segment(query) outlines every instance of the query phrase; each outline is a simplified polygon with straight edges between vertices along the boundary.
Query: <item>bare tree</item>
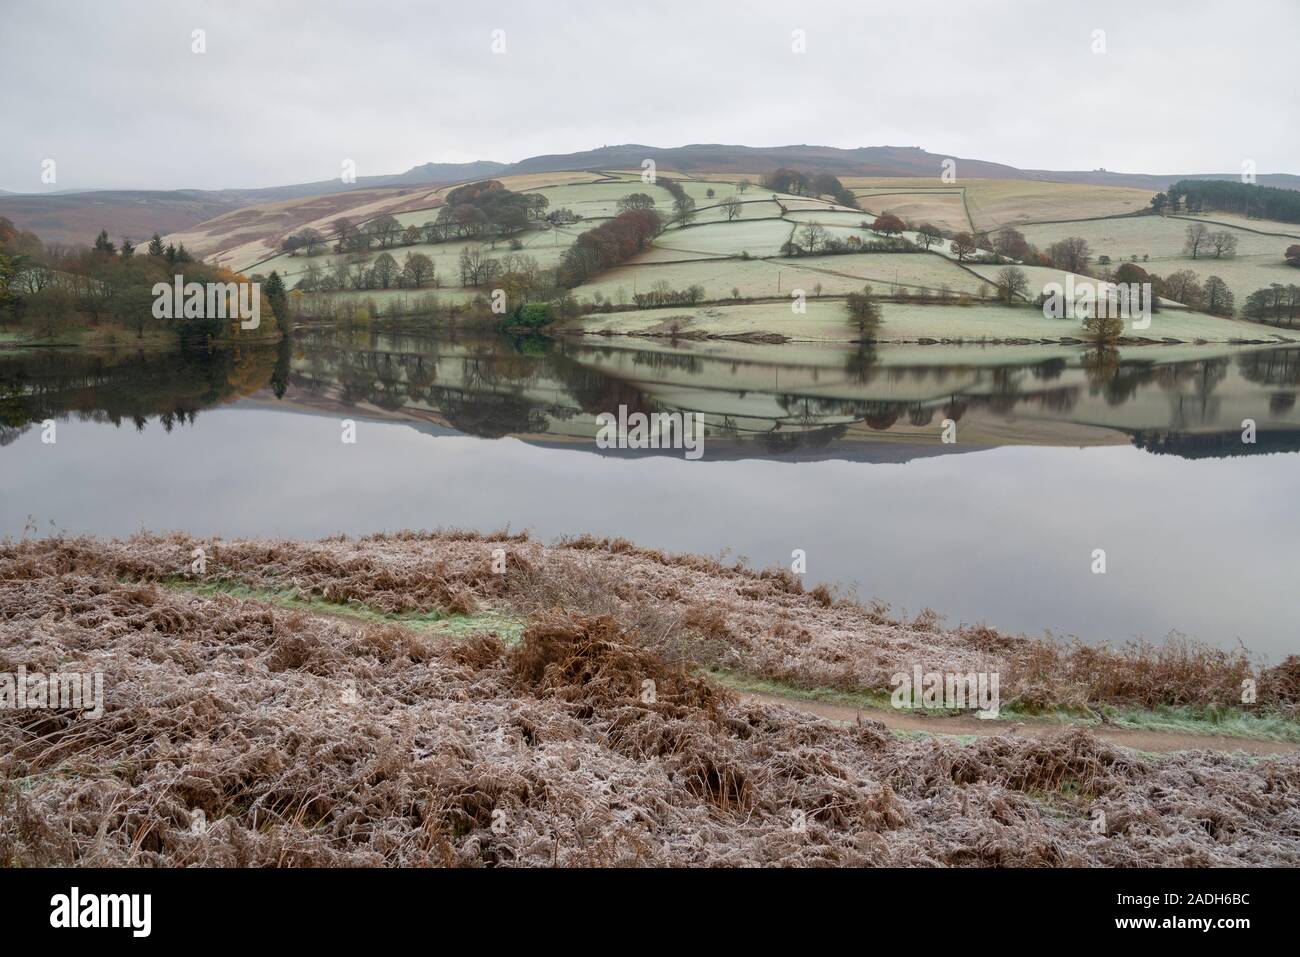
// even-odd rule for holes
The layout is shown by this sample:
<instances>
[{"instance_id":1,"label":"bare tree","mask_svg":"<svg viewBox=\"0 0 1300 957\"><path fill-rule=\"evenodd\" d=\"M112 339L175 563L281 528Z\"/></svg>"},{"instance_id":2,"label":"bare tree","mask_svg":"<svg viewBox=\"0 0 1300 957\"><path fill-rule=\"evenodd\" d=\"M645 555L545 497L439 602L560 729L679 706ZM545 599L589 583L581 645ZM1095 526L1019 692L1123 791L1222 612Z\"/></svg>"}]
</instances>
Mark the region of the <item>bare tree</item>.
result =
<instances>
[{"instance_id":1,"label":"bare tree","mask_svg":"<svg viewBox=\"0 0 1300 957\"><path fill-rule=\"evenodd\" d=\"M1231 257L1235 255L1238 244L1238 237L1227 229L1209 234L1208 240L1215 253L1215 258L1221 258L1225 256Z\"/></svg>"},{"instance_id":2,"label":"bare tree","mask_svg":"<svg viewBox=\"0 0 1300 957\"><path fill-rule=\"evenodd\" d=\"M742 203L738 196L733 195L723 199L720 205L726 215L728 222L732 221L742 213Z\"/></svg>"},{"instance_id":3,"label":"bare tree","mask_svg":"<svg viewBox=\"0 0 1300 957\"><path fill-rule=\"evenodd\" d=\"M815 252L818 246L824 244L828 236L826 229L819 223L809 223L800 230L801 243L810 253Z\"/></svg>"},{"instance_id":4,"label":"bare tree","mask_svg":"<svg viewBox=\"0 0 1300 957\"><path fill-rule=\"evenodd\" d=\"M1171 274L1160 283L1160 291L1162 295L1179 303L1192 307L1199 305L1202 295L1202 290L1197 274L1190 270L1179 270Z\"/></svg>"},{"instance_id":5,"label":"bare tree","mask_svg":"<svg viewBox=\"0 0 1300 957\"><path fill-rule=\"evenodd\" d=\"M973 238L969 232L960 232L951 240L951 250L960 262L977 251L977 247Z\"/></svg>"},{"instance_id":6,"label":"bare tree","mask_svg":"<svg viewBox=\"0 0 1300 957\"><path fill-rule=\"evenodd\" d=\"M1184 253L1189 255L1195 260L1199 253L1208 243L1209 230L1204 223L1193 223L1187 227Z\"/></svg>"},{"instance_id":7,"label":"bare tree","mask_svg":"<svg viewBox=\"0 0 1300 957\"><path fill-rule=\"evenodd\" d=\"M916 240L917 244L928 250L933 245L942 242L943 238L941 230L936 226L928 222L922 224L918 227Z\"/></svg>"},{"instance_id":8,"label":"bare tree","mask_svg":"<svg viewBox=\"0 0 1300 957\"><path fill-rule=\"evenodd\" d=\"M1001 298L1009 304L1013 303L1017 297L1026 297L1029 287L1028 277L1022 269L1014 266L1007 266L997 272L995 280L995 284Z\"/></svg>"}]
</instances>

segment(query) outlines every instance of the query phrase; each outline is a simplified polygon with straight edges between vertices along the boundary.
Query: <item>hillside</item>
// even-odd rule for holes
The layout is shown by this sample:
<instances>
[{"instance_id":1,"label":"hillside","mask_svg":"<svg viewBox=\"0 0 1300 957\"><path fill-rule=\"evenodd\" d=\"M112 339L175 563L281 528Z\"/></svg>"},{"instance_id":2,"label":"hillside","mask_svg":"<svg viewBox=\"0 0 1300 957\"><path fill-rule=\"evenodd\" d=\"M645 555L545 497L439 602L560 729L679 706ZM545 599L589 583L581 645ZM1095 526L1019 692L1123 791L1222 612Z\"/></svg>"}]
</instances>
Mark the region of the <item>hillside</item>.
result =
<instances>
[{"instance_id":1,"label":"hillside","mask_svg":"<svg viewBox=\"0 0 1300 957\"><path fill-rule=\"evenodd\" d=\"M500 177L506 189L542 198L548 210L569 210L578 221L554 225L537 219L508 241L428 234L448 189L369 192L366 205L340 210L335 198L309 210L302 204L238 212L185 235L187 247L218 249L230 266L267 275L272 271L309 295L303 304L308 315L339 315L361 309L373 315L411 315L481 303L494 286L466 276L460 262L465 254L531 274L560 266L581 234L613 219L627 195L641 192L669 220L676 189L697 204L687 221L670 221L642 252L595 273L570 291L584 318L556 326L568 332L648 338L749 338L759 341L855 342L861 335L847 320L846 297L869 285L883 301L875 340L897 342L1077 343L1084 333L1081 321L1049 319L1029 304L1049 282L1065 282L1066 271L1037 265L1024 267L1028 287L1010 305L996 301L998 270L1014 261L982 251L975 257L955 251L951 234L1016 225L1041 250L1070 235L1088 237L1095 254L1116 263L1135 257L1163 275L1184 269L1201 277L1221 275L1241 301L1252 289L1289 270L1281 259L1286 237L1224 223L1240 240L1240 255L1226 260L1182 258L1183 218L1131 214L1147 208L1150 193L1122 188L995 179L968 180L943 188L926 179L849 177L842 181L860 208L743 184L745 179L728 173L664 174L650 185L634 171L572 171ZM1200 312L1171 301L1149 327L1134 326L1126 335L1129 344L1291 341L1278 329ZM315 227L328 234L333 217L345 214L357 223L386 212L413 235L361 253L336 251L327 243L314 254L274 252L288 221L309 214ZM385 251L396 257L427 256L431 273L418 285L362 283L362 274ZM882 213L898 213L912 223L933 222L950 235L919 251L911 226L895 242L882 239L870 225ZM318 291L313 283L322 277L336 284ZM792 308L792 296L802 292L802 308ZM263 229L274 230L270 238L254 238Z\"/></svg>"},{"instance_id":2,"label":"hillside","mask_svg":"<svg viewBox=\"0 0 1300 957\"><path fill-rule=\"evenodd\" d=\"M0 215L49 242L86 243L101 229L138 241L157 233L178 233L238 209L333 194L362 193L374 188L453 183L497 174L505 166L499 163L480 161L462 164L427 163L397 175L358 176L353 184L336 179L273 187L213 190L188 189L165 191L131 190L96 190L39 194L14 193L0 190ZM361 205L365 199L357 197L354 204Z\"/></svg>"},{"instance_id":3,"label":"hillside","mask_svg":"<svg viewBox=\"0 0 1300 957\"><path fill-rule=\"evenodd\" d=\"M421 164L401 173L360 177L350 185L335 179L261 188L208 190L109 190L38 194L0 192L0 215L52 242L86 242L102 228L137 241L156 232L180 232L239 208L323 195L391 187L447 185L481 178L577 170L640 169L644 160L651 159L661 168L692 173L762 174L782 166L814 170L844 177L913 177L937 179L945 160L954 158L959 179L1040 181L1160 191L1179 179L1237 179L1237 173L1163 175L1090 171L1027 170L1000 163L930 152L919 147L876 146L851 149L811 145L760 147L719 144L695 144L667 148L636 144L626 144L570 153L539 155L510 164L490 161ZM1300 190L1300 175L1259 174L1259 184Z\"/></svg>"}]
</instances>

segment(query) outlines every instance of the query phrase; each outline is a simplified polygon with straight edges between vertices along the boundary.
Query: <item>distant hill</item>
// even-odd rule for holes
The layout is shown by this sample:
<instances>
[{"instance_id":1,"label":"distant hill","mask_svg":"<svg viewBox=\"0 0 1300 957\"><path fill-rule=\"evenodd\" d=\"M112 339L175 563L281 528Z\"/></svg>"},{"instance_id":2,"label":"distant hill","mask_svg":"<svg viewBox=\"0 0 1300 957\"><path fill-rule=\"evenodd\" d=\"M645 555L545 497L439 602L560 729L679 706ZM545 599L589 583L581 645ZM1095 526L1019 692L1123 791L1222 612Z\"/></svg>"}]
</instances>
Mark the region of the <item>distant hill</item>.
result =
<instances>
[{"instance_id":1,"label":"distant hill","mask_svg":"<svg viewBox=\"0 0 1300 957\"><path fill-rule=\"evenodd\" d=\"M100 229L107 229L115 240L124 236L138 242L157 232L163 234L183 231L198 224L248 206L379 187L414 185L441 185L497 175L505 164L483 161L461 164L424 164L400 174L357 177L355 184L332 180L264 188L213 190L102 190L25 194L0 190L0 215L11 220L20 228L34 232L47 242L90 243Z\"/></svg>"},{"instance_id":2,"label":"distant hill","mask_svg":"<svg viewBox=\"0 0 1300 957\"><path fill-rule=\"evenodd\" d=\"M388 187L437 186L496 176L569 170L638 169L647 157L665 170L762 173L783 166L843 176L938 176L948 155L929 152L919 147L878 146L849 149L810 145L764 147L718 144L696 144L667 148L636 144L622 144L573 153L534 156L513 164L485 161L458 164L426 163L397 174L358 177L353 185L331 180L253 189L149 191L145 190L109 190L68 193L22 194L0 190L0 215L50 241L88 243L100 229L107 229L114 238L125 236L137 241L157 233L179 232L244 207L358 190ZM1180 179L1238 179L1238 173L1160 175L1120 172L1027 170L983 160L955 157L958 178L1032 180L1131 187L1160 191ZM1262 185L1300 190L1300 176L1289 174L1260 174L1256 180Z\"/></svg>"},{"instance_id":3,"label":"distant hill","mask_svg":"<svg viewBox=\"0 0 1300 957\"><path fill-rule=\"evenodd\" d=\"M1083 171L1026 170L1004 164L929 152L919 147L880 146L851 149L805 145L773 147L755 147L715 144L696 144L668 149L630 143L574 153L537 156L512 164L495 175L587 169L638 169L647 157L661 167L685 171L764 172L783 166L843 176L938 176L946 159L954 158L959 178L1032 180L1141 188L1159 192L1180 179L1237 180L1239 173L1193 174L1147 174L1114 172L1105 170ZM1300 190L1300 176L1289 174L1259 174L1258 184Z\"/></svg>"},{"instance_id":4,"label":"distant hill","mask_svg":"<svg viewBox=\"0 0 1300 957\"><path fill-rule=\"evenodd\" d=\"M0 215L10 220L21 229L33 231L47 242L90 244L100 229L108 229L115 240L123 236L136 240L149 237L156 231L163 234L185 228L230 211L240 205L222 192L193 190L154 191L132 190L37 194L6 193L0 197Z\"/></svg>"},{"instance_id":5,"label":"distant hill","mask_svg":"<svg viewBox=\"0 0 1300 957\"><path fill-rule=\"evenodd\" d=\"M715 144L697 144L671 148L661 148L635 144L628 144L575 153L532 157L508 167L503 175L571 169L638 169L646 158L653 159L658 166L685 171L764 172L784 166L842 175L875 176L898 176L939 175L947 155L930 153L918 147L866 147L849 150L831 147L803 145L772 147L755 147ZM1025 178L1025 174L1013 167L984 161L957 158L960 175L975 178Z\"/></svg>"}]
</instances>

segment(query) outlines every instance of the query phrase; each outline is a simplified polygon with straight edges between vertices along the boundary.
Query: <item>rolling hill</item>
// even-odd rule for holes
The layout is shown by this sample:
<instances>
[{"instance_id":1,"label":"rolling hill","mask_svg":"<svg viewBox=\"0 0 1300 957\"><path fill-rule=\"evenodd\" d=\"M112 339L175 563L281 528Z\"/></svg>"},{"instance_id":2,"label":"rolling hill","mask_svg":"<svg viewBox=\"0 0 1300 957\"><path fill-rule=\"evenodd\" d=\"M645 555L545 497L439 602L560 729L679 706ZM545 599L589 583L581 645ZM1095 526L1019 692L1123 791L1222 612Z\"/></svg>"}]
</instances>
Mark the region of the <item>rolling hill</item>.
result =
<instances>
[{"instance_id":1,"label":"rolling hill","mask_svg":"<svg viewBox=\"0 0 1300 957\"><path fill-rule=\"evenodd\" d=\"M1197 174L1147 174L1094 171L1027 170L1000 163L930 152L918 147L877 146L852 149L810 145L764 147L718 144L694 144L669 148L624 143L575 153L539 155L511 164L489 161L453 164L426 163L397 174L358 177L356 183L329 180L260 188L209 190L98 190L69 193L12 193L0 190L0 215L52 242L89 242L100 229L139 241L155 232L175 234L247 207L328 195L387 188L447 185L480 178L579 170L639 169L644 159L653 159L660 168L686 172L763 173L784 165L846 177L938 177L945 159L955 159L957 176L962 179L1040 181L1142 189L1155 192L1182 178L1236 179L1237 173ZM1289 174L1259 174L1259 184L1300 190L1300 176Z\"/></svg>"}]
</instances>

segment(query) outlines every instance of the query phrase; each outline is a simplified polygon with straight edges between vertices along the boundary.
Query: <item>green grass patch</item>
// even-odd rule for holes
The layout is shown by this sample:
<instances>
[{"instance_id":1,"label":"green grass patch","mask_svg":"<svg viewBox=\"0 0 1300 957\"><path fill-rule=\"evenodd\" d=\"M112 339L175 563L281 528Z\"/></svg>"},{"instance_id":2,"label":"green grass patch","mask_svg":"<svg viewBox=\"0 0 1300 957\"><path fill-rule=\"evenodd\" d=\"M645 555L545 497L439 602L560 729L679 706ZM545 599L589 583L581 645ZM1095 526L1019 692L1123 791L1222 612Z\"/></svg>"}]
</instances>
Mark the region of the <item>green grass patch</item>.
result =
<instances>
[{"instance_id":1,"label":"green grass patch","mask_svg":"<svg viewBox=\"0 0 1300 957\"><path fill-rule=\"evenodd\" d=\"M222 594L242 600L256 600L307 613L347 618L374 624L397 624L422 632L460 638L482 633L496 633L507 645L520 642L525 625L525 619L516 613L491 609L468 615L447 613L441 610L388 613L355 600L344 603L334 602L315 596L304 596L296 589L274 589L256 588L225 579L207 579L200 581L178 577L173 577L159 582L163 587L203 596Z\"/></svg>"},{"instance_id":2,"label":"green grass patch","mask_svg":"<svg viewBox=\"0 0 1300 957\"><path fill-rule=\"evenodd\" d=\"M1163 706L1153 710L1100 708L1116 726L1141 730L1193 734L1212 734L1224 736L1293 743L1300 743L1300 722L1271 712L1248 712L1235 709L1199 709Z\"/></svg>"},{"instance_id":3,"label":"green grass patch","mask_svg":"<svg viewBox=\"0 0 1300 957\"><path fill-rule=\"evenodd\" d=\"M1269 712L1255 713L1232 709L1201 709L1163 706L1155 709L1119 708L1104 705L1097 708L1116 727L1144 731L1217 736L1292 743L1300 743L1300 722ZM972 712L929 709L894 709L888 692L851 691L821 687L808 688L761 678L737 671L706 670L705 674L716 683L737 691L772 695L862 709L882 711L902 711L915 716L932 717L939 721L948 716L968 715ZM1013 703L1001 706L999 719L991 719L990 728L996 727L996 721L1019 720L1066 725L1099 726L1096 714L1063 708L1030 711Z\"/></svg>"}]
</instances>

